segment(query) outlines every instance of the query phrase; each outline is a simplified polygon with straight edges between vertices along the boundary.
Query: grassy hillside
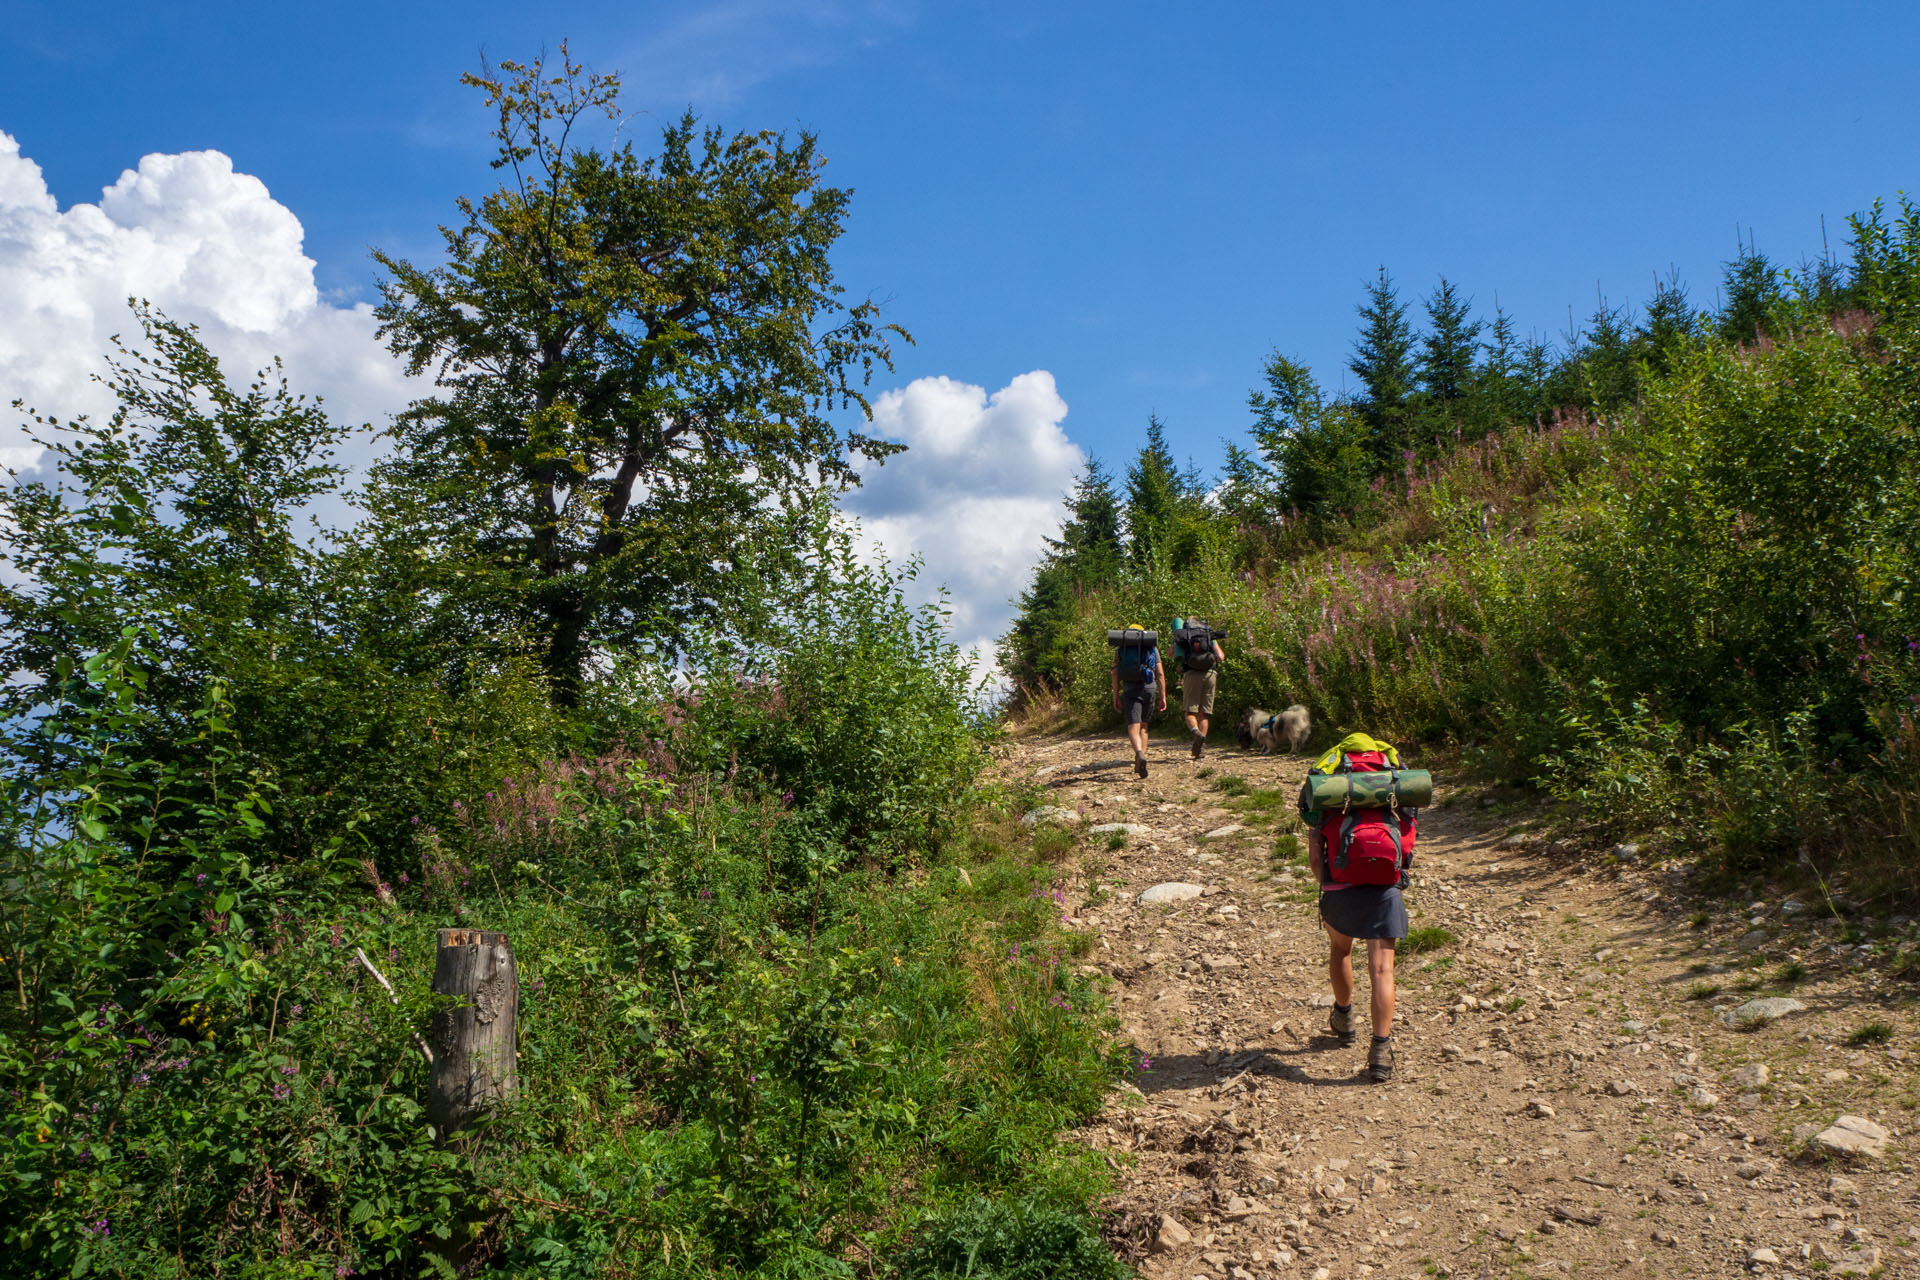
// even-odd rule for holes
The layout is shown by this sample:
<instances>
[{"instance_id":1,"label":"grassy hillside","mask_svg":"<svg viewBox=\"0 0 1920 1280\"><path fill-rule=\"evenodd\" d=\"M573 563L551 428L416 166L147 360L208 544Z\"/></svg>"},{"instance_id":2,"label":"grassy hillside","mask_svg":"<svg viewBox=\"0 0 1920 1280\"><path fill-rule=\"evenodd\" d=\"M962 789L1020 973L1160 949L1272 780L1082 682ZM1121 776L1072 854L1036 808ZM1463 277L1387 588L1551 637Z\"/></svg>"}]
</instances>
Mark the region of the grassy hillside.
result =
<instances>
[{"instance_id":1,"label":"grassy hillside","mask_svg":"<svg viewBox=\"0 0 1920 1280\"><path fill-rule=\"evenodd\" d=\"M1909 205L1890 227L1874 215L1858 221L1850 283L1829 298L1783 290L1750 341L1720 337L1707 317L1636 361L1630 400L1509 422L1474 439L1461 432L1376 472L1347 509L1279 507L1288 491L1321 483L1298 470L1364 427L1365 405L1324 403L1284 368L1254 441L1272 467L1250 479L1246 459L1210 503L1189 496L1191 523L1232 526L1230 538L1132 542L1129 571L1078 591L1056 637L1053 688L1079 716L1108 716L1108 625L1198 613L1231 630L1218 719L1302 701L1317 713L1322 742L1350 728L1460 744L1497 776L1550 789L1600 826L1754 868L1809 858L1823 874L1855 872L1863 892L1911 897L1920 890L1920 736L1920 376L1920 215Z\"/></svg>"}]
</instances>

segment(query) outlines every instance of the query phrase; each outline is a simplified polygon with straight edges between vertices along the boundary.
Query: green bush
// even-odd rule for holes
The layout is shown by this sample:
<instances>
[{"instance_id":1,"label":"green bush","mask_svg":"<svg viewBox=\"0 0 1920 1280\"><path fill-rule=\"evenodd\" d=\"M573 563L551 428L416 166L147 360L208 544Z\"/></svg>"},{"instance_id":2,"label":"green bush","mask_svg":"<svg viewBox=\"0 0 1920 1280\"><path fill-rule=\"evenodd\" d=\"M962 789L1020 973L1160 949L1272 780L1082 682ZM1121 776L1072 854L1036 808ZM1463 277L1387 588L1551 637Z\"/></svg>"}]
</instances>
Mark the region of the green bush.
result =
<instances>
[{"instance_id":1,"label":"green bush","mask_svg":"<svg viewBox=\"0 0 1920 1280\"><path fill-rule=\"evenodd\" d=\"M913 1246L902 1255L895 1273L903 1280L942 1280L967 1276L973 1280L1117 1280L1129 1273L1112 1254L1084 1213L1026 1202L1012 1204L978 1198L921 1227Z\"/></svg>"}]
</instances>

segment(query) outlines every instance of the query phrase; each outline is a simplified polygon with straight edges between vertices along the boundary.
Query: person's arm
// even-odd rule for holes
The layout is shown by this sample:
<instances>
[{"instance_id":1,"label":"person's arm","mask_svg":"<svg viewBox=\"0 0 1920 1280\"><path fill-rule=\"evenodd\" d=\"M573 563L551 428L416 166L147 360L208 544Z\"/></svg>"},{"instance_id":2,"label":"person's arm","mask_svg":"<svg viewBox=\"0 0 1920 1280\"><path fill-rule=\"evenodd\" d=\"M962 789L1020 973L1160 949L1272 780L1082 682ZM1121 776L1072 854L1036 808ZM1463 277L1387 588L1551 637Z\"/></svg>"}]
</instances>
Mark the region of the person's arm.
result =
<instances>
[{"instance_id":1,"label":"person's arm","mask_svg":"<svg viewBox=\"0 0 1920 1280\"><path fill-rule=\"evenodd\" d=\"M1157 710L1163 712L1167 709L1167 696L1166 681L1163 667L1156 651L1155 662L1155 672L1158 703Z\"/></svg>"},{"instance_id":2,"label":"person's arm","mask_svg":"<svg viewBox=\"0 0 1920 1280\"><path fill-rule=\"evenodd\" d=\"M1216 663L1223 662L1225 657L1223 649L1219 642L1215 640L1212 646Z\"/></svg>"}]
</instances>

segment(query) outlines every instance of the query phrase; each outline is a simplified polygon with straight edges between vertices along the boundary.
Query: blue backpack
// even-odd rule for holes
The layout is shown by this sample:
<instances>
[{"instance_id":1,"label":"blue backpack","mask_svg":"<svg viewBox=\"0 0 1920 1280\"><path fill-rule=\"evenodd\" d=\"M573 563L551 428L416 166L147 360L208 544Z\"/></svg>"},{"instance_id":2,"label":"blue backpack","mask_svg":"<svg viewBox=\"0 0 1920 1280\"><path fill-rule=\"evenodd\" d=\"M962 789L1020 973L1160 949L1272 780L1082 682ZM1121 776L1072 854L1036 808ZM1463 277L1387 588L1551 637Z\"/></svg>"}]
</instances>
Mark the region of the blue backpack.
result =
<instances>
[{"instance_id":1,"label":"blue backpack","mask_svg":"<svg viewBox=\"0 0 1920 1280\"><path fill-rule=\"evenodd\" d=\"M1153 632L1131 630L1121 633L1117 643L1116 667L1120 680L1125 683L1152 683L1157 662L1157 648Z\"/></svg>"}]
</instances>

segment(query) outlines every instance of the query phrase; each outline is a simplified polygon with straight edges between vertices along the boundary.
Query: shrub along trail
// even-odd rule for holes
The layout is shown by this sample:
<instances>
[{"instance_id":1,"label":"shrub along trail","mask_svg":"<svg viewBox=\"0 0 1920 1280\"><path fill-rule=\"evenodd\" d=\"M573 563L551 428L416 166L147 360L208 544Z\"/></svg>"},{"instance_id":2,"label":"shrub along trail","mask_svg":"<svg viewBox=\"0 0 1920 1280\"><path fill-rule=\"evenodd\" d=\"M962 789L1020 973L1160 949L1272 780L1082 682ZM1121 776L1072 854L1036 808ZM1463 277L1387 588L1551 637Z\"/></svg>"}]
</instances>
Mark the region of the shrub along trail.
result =
<instances>
[{"instance_id":1,"label":"shrub along trail","mask_svg":"<svg viewBox=\"0 0 1920 1280\"><path fill-rule=\"evenodd\" d=\"M998 768L1074 815L1088 890L1069 925L1098 933L1089 959L1109 978L1122 1032L1150 1062L1078 1138L1110 1154L1121 1188L1104 1206L1115 1245L1154 1280L1279 1275L1350 1277L1800 1273L1920 1275L1920 1199L1914 1172L1920 1099L1912 989L1861 964L1857 941L1816 901L1802 912L1777 900L1721 918L1692 918L1682 877L1557 852L1492 799L1444 790L1424 819L1411 903L1414 927L1455 935L1399 959L1396 1079L1384 1087L1364 1081L1366 966L1358 965L1357 1043L1341 1047L1326 1031L1325 952L1305 862L1274 855L1308 758L1213 749L1202 764L1188 760L1184 741L1155 743L1150 779L1135 780L1123 742L1112 735L1018 737ZM1845 1114L1868 1119L1890 1135L1879 1157L1821 1154L1810 1135ZM1740 1031L1723 1023L1736 1006L1787 995L1806 1008ZM1140 905L1137 895L1163 881L1203 885L1204 896L1170 905Z\"/></svg>"}]
</instances>

